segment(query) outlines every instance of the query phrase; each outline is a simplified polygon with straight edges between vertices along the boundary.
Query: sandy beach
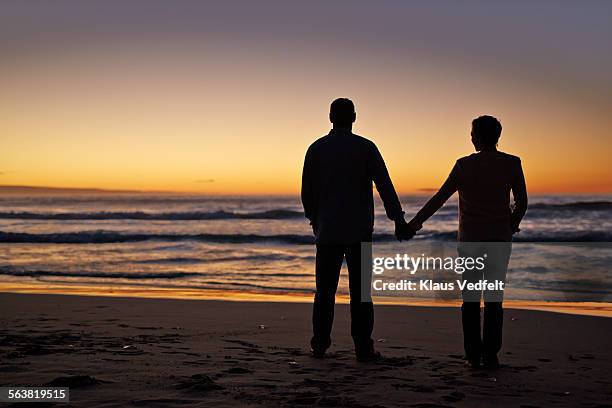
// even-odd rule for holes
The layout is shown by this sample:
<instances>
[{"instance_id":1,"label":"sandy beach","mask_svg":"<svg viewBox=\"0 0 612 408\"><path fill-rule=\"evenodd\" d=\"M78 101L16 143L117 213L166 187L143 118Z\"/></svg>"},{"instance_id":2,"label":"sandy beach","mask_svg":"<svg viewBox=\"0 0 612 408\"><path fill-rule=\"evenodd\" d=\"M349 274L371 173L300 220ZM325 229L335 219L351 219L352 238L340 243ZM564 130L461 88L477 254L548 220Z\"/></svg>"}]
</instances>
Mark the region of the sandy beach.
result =
<instances>
[{"instance_id":1,"label":"sandy beach","mask_svg":"<svg viewBox=\"0 0 612 408\"><path fill-rule=\"evenodd\" d=\"M0 293L0 357L1 385L53 385L70 387L71 406L103 407L118 406L228 406L451 407L486 407L490 406L537 407L560 406L582 407L611 406L612 383L609 377L612 360L609 344L612 337L612 319L538 311L506 309L504 346L501 355L502 367L497 371L469 370L463 363L459 311L455 308L392 306L377 306L375 333L376 345L386 358L376 363L359 363L354 360L349 332L348 305L337 305L333 344L328 359L316 360L309 357L310 305L302 303L243 302L201 300L156 299Z\"/></svg>"}]
</instances>

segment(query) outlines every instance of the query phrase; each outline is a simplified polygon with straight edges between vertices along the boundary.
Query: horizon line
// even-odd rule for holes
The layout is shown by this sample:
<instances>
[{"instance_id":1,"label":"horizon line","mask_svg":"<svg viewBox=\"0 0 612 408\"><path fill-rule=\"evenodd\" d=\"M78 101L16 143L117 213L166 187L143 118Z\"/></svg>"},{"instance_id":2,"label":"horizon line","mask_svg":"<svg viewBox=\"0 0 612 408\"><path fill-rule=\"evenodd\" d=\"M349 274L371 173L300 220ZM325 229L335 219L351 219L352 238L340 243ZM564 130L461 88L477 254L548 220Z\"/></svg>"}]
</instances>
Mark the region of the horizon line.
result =
<instances>
[{"instance_id":1,"label":"horizon line","mask_svg":"<svg viewBox=\"0 0 612 408\"><path fill-rule=\"evenodd\" d=\"M192 191L164 190L130 189L114 189L94 187L69 187L47 186L23 185L0 185L0 195L5 194L25 194L29 193L34 194L144 194L183 195L233 196L299 196L299 191L295 192L280 193L276 192L246 193L241 193L237 192L227 193ZM548 194L561 195L597 195L612 194L612 191L589 192L573 191L542 191L542 192L529 193L533 195L544 195ZM398 192L398 196L411 195L421 195L428 196L437 191L435 188L418 188L409 192Z\"/></svg>"}]
</instances>

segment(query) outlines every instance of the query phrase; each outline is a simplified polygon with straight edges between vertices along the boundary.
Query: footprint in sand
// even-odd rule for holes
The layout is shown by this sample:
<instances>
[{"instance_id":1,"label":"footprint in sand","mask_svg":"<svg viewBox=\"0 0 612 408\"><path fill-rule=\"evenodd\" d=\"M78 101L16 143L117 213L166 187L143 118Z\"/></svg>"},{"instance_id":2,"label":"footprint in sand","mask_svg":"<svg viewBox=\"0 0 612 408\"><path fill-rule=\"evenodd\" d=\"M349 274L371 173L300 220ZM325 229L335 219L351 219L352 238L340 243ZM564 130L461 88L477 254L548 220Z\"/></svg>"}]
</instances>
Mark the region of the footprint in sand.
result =
<instances>
[{"instance_id":1,"label":"footprint in sand","mask_svg":"<svg viewBox=\"0 0 612 408\"><path fill-rule=\"evenodd\" d=\"M465 394L461 392L457 391L456 391L442 397L444 401L451 402L457 402L462 400L465 398Z\"/></svg>"},{"instance_id":2,"label":"footprint in sand","mask_svg":"<svg viewBox=\"0 0 612 408\"><path fill-rule=\"evenodd\" d=\"M233 367L225 371L230 374L245 374L252 373L252 371L246 368L242 367Z\"/></svg>"},{"instance_id":3,"label":"footprint in sand","mask_svg":"<svg viewBox=\"0 0 612 408\"><path fill-rule=\"evenodd\" d=\"M182 379L174 386L178 389L195 392L207 392L219 390L222 390L224 387L216 383L210 376L203 374L196 374Z\"/></svg>"},{"instance_id":4,"label":"footprint in sand","mask_svg":"<svg viewBox=\"0 0 612 408\"><path fill-rule=\"evenodd\" d=\"M110 381L104 381L88 375L78 375L75 376L58 377L49 382L45 385L53 387L59 387L80 388L98 385L103 383L107 383Z\"/></svg>"}]
</instances>

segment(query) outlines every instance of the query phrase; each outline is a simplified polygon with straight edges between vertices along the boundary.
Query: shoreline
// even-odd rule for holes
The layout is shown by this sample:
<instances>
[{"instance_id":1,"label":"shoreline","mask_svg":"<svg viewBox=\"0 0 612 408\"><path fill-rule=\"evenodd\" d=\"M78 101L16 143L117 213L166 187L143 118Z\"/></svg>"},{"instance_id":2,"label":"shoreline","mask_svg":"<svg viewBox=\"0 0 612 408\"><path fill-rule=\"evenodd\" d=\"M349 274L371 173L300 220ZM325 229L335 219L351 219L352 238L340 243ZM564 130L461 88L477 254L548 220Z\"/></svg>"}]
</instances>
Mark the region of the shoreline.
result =
<instances>
[{"instance_id":1,"label":"shoreline","mask_svg":"<svg viewBox=\"0 0 612 408\"><path fill-rule=\"evenodd\" d=\"M54 295L101 297L190 300L215 300L235 302L307 303L312 303L312 295L301 293L284 293L274 294L255 292L245 292L180 288L149 287L132 285L112 286L72 284L58 284L54 283L37 285L1 282L0 287L0 293ZM612 317L612 302L582 302L560 301L507 300L503 302L505 309L528 310L587 316ZM396 298L374 298L375 305L415 306L420 307L453 308L461 306L461 300L414 298ZM339 295L335 296L337 304L349 304L349 295Z\"/></svg>"}]
</instances>

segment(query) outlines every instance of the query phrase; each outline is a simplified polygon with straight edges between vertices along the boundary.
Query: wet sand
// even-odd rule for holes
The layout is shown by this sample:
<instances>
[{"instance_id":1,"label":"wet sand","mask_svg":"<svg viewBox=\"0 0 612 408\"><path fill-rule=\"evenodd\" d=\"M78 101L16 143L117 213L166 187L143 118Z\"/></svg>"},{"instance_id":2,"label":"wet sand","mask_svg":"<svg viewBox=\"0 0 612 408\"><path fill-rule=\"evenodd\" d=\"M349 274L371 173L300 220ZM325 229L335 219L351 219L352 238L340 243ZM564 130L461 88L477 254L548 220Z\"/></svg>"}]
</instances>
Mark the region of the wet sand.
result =
<instances>
[{"instance_id":1,"label":"wet sand","mask_svg":"<svg viewBox=\"0 0 612 408\"><path fill-rule=\"evenodd\" d=\"M359 363L354 360L349 332L348 305L337 305L333 345L327 359L317 361L309 356L310 304L301 303L244 302L2 293L0 297L0 385L47 385L70 386L71 406L96 407L125 406L167 407L224 406L433 407L439 406L478 407L502 406L525 407L569 406L574 407L602 407L612 405L611 354L612 318L572 315L540 311L506 309L504 345L501 355L502 368L494 371L467 369L462 360L461 328L458 308L378 305L376 310L375 344L386 358L376 363Z\"/></svg>"}]
</instances>

